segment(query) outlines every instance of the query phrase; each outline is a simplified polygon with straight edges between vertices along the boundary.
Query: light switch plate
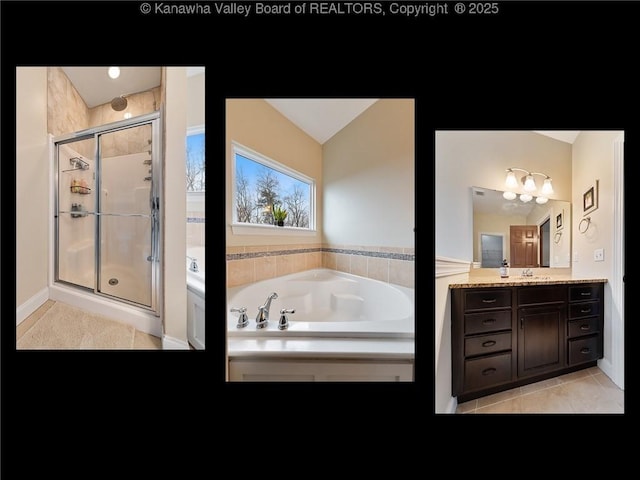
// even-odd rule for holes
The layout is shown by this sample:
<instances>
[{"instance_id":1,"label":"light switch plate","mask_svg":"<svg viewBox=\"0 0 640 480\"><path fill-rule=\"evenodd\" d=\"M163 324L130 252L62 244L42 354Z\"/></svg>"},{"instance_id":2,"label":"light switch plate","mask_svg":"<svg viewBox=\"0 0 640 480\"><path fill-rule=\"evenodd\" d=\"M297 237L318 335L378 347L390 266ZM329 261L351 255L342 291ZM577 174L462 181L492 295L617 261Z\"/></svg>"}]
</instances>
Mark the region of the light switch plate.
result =
<instances>
[{"instance_id":1,"label":"light switch plate","mask_svg":"<svg viewBox=\"0 0 640 480\"><path fill-rule=\"evenodd\" d=\"M578 252L574 252L573 257L573 262L577 262L579 261L579 257Z\"/></svg>"},{"instance_id":2,"label":"light switch plate","mask_svg":"<svg viewBox=\"0 0 640 480\"><path fill-rule=\"evenodd\" d=\"M598 249L595 249L594 252L594 261L604 261L604 249L602 248Z\"/></svg>"}]
</instances>

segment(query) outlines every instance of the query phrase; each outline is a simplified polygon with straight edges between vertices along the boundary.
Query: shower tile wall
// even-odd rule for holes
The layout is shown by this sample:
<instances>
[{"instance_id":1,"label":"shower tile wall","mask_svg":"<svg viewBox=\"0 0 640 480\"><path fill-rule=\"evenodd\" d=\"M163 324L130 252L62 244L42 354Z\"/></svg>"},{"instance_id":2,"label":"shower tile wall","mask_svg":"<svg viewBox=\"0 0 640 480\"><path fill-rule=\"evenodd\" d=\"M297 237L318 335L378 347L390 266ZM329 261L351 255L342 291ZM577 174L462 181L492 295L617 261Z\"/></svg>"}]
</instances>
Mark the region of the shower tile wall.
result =
<instances>
[{"instance_id":1,"label":"shower tile wall","mask_svg":"<svg viewBox=\"0 0 640 480\"><path fill-rule=\"evenodd\" d=\"M227 247L227 286L231 287L310 269L323 267L413 288L414 284L414 262L415 248L371 247L340 245L303 244L297 245L248 246Z\"/></svg>"},{"instance_id":2,"label":"shower tile wall","mask_svg":"<svg viewBox=\"0 0 640 480\"><path fill-rule=\"evenodd\" d=\"M69 133L87 128L89 125L89 110L84 101L66 75L60 67L49 67L47 70L48 95L47 96L47 114L48 132L54 136ZM77 152L83 155L89 156L88 152Z\"/></svg>"},{"instance_id":3,"label":"shower tile wall","mask_svg":"<svg viewBox=\"0 0 640 480\"><path fill-rule=\"evenodd\" d=\"M149 91L131 95L126 97L127 103L127 109L120 111L114 111L109 103L97 106L89 110L89 127L97 126L117 121L122 120L125 112L131 113L133 117L158 110L160 103L160 86Z\"/></svg>"},{"instance_id":4,"label":"shower tile wall","mask_svg":"<svg viewBox=\"0 0 640 480\"><path fill-rule=\"evenodd\" d=\"M48 67L48 112L47 116L48 132L55 136L65 134L119 120L123 120L124 112L129 112L134 116L150 113L159 109L161 98L161 88L157 87L150 91L131 95L127 97L128 104L127 109L119 112L114 111L108 103L91 108L88 107L64 72L60 67ZM94 152L78 152L85 156L90 156Z\"/></svg>"}]
</instances>

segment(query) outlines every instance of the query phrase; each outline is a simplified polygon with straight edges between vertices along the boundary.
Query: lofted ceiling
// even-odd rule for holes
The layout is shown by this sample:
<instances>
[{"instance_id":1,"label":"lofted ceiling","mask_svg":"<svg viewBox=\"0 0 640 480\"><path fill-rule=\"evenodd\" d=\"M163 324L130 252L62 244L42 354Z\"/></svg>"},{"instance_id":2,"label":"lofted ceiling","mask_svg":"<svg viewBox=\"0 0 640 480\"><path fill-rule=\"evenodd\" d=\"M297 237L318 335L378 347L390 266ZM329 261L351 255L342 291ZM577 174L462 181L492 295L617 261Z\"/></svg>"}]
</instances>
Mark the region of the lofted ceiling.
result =
<instances>
[{"instance_id":1,"label":"lofted ceiling","mask_svg":"<svg viewBox=\"0 0 640 480\"><path fill-rule=\"evenodd\" d=\"M77 67L61 67L89 108L108 103L115 97L141 92L160 86L161 82L161 67L120 67L121 73L117 79L112 79L107 75L108 66L100 67L91 67L79 66ZM187 67L187 75L193 75L204 72L204 67Z\"/></svg>"},{"instance_id":2,"label":"lofted ceiling","mask_svg":"<svg viewBox=\"0 0 640 480\"><path fill-rule=\"evenodd\" d=\"M271 105L302 130L322 145L329 139L372 105L378 99L349 99L343 98L339 99L321 98L288 98L284 99L264 99Z\"/></svg>"},{"instance_id":3,"label":"lofted ceiling","mask_svg":"<svg viewBox=\"0 0 640 480\"><path fill-rule=\"evenodd\" d=\"M533 131L533 132L547 136L567 143L572 144L580 133L580 131L570 130L540 130L538 131Z\"/></svg>"}]
</instances>

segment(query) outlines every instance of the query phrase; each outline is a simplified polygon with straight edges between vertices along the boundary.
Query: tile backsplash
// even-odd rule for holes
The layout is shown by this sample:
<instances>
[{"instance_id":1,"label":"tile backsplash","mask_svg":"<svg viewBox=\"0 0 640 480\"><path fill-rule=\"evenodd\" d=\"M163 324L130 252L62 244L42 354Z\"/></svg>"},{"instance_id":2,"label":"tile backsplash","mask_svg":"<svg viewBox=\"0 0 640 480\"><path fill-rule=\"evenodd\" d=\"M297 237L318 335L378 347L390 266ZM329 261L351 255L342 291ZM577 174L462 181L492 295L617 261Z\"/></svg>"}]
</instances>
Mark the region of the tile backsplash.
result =
<instances>
[{"instance_id":1,"label":"tile backsplash","mask_svg":"<svg viewBox=\"0 0 640 480\"><path fill-rule=\"evenodd\" d=\"M231 287L311 269L324 267L386 282L414 288L415 283L414 266L415 248L380 247L321 244L302 244L295 245L246 246L226 247L227 286Z\"/></svg>"}]
</instances>

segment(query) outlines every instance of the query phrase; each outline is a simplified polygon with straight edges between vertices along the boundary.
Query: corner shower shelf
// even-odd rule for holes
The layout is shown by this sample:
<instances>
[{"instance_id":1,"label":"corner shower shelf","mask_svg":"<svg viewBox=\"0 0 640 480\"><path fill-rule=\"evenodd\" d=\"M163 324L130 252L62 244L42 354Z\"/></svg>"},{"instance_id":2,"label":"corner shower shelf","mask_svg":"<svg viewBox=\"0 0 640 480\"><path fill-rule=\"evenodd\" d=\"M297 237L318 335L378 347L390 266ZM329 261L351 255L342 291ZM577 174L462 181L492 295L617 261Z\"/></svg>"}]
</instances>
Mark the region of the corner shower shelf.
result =
<instances>
[{"instance_id":1,"label":"corner shower shelf","mask_svg":"<svg viewBox=\"0 0 640 480\"><path fill-rule=\"evenodd\" d=\"M91 188L77 185L74 185L70 186L71 193L86 194L90 194L91 192Z\"/></svg>"}]
</instances>

